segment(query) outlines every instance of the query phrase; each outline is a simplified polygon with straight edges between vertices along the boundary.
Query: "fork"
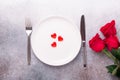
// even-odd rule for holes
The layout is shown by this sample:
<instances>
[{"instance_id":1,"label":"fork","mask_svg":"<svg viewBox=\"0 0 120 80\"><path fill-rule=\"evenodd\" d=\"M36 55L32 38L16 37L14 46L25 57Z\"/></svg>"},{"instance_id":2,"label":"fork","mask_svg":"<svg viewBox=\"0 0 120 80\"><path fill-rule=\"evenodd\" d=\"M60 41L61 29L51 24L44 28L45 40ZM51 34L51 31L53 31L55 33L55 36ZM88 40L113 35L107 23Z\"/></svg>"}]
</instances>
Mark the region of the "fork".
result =
<instances>
[{"instance_id":1,"label":"fork","mask_svg":"<svg viewBox=\"0 0 120 80\"><path fill-rule=\"evenodd\" d=\"M25 29L28 36L27 43L27 61L29 66L31 63L31 38L30 40L32 31L32 26L31 22L29 18L26 18L25 21Z\"/></svg>"}]
</instances>

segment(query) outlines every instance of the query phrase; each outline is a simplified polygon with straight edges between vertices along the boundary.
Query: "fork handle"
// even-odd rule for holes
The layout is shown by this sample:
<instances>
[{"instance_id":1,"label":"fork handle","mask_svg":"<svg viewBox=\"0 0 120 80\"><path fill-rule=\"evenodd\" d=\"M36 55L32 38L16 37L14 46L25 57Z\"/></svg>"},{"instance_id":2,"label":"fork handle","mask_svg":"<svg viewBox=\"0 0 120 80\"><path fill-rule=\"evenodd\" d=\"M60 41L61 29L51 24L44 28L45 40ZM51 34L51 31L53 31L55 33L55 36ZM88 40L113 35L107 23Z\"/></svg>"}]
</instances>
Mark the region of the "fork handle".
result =
<instances>
[{"instance_id":1,"label":"fork handle","mask_svg":"<svg viewBox=\"0 0 120 80\"><path fill-rule=\"evenodd\" d=\"M29 66L31 63L31 38L30 40L31 35L28 36L27 45L27 60Z\"/></svg>"}]
</instances>

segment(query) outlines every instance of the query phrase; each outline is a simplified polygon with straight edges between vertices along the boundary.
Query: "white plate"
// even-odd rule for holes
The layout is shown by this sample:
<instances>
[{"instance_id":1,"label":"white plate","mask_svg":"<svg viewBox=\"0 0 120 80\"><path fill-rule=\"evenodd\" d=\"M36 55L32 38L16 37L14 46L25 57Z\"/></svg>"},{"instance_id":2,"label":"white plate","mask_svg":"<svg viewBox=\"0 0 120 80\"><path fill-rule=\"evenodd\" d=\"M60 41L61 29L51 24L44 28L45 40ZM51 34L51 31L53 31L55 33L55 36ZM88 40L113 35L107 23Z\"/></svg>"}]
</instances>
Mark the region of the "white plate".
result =
<instances>
[{"instance_id":1,"label":"white plate","mask_svg":"<svg viewBox=\"0 0 120 80\"><path fill-rule=\"evenodd\" d=\"M54 17L50 17L46 19L35 25L31 36L31 42L32 48L34 52L38 59L42 61L44 63L49 64L47 65L58 66L63 65L68 63L74 59L77 55L80 49L81 45L81 38L79 30L75 24L74 24L70 21L62 17L52 16ZM50 36L54 33L56 33L57 34L56 39L55 39ZM62 36L63 37L63 41L58 41L58 36ZM58 43L56 47L52 47L51 44L54 42Z\"/></svg>"}]
</instances>

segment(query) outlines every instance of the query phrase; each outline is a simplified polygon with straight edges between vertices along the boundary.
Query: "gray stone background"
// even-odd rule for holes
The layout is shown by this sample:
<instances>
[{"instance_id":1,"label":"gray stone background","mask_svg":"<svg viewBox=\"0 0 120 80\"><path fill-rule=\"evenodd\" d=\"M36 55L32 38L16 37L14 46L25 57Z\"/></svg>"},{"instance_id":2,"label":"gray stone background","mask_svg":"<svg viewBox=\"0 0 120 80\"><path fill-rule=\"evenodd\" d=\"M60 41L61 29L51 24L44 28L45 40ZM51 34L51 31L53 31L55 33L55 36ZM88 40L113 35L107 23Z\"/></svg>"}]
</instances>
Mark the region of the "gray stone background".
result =
<instances>
[{"instance_id":1,"label":"gray stone background","mask_svg":"<svg viewBox=\"0 0 120 80\"><path fill-rule=\"evenodd\" d=\"M120 28L120 7L119 5L120 1L118 0L0 0L0 80L120 80L115 77L114 77L107 73L107 71L105 68L106 65L113 63L113 62L109 59L103 54L97 54L95 53L89 48L88 43L89 39L94 36L98 31L99 33L99 28L106 23L114 19L116 20L116 26L118 31ZM33 52L32 53L32 59L31 66L28 66L27 63L26 55L27 53L26 48L27 44L27 36L25 32L25 27L24 20L25 22L25 17L29 17L31 20L33 25L34 25L45 17L54 15L63 16L67 18L72 19L77 26L79 27L80 23L80 18L83 13L85 16L86 21L87 39L87 57L88 69L86 70L83 69L83 59L82 54L83 56L82 49L76 58L73 61L66 65L57 67L49 66L45 64L44 64L36 58Z\"/></svg>"}]
</instances>

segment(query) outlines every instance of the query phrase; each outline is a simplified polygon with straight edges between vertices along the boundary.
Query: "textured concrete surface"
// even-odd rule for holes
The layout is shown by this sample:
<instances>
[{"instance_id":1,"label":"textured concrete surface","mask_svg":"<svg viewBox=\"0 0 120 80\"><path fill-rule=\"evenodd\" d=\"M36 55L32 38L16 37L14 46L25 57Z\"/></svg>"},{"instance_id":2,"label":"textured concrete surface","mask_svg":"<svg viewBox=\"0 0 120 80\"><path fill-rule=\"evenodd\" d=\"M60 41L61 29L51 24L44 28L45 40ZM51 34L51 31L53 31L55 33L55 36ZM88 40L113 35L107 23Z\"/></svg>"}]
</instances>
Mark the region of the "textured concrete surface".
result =
<instances>
[{"instance_id":1,"label":"textured concrete surface","mask_svg":"<svg viewBox=\"0 0 120 80\"><path fill-rule=\"evenodd\" d=\"M113 62L109 59L103 54L96 54L89 48L88 44L88 40L98 32L99 32L99 28L107 22L111 21L113 19L117 20L116 21L116 26L118 31L120 28L120 7L119 5L120 1L118 0L42 0L10 0L0 0L0 80L88 80L120 80L115 77L114 77L107 73L107 71L105 68L105 66L112 63ZM31 18L33 25L40 21L42 19L48 16L55 15L63 16L73 20L78 27L79 27L80 17L83 14L85 14L86 21L87 37L87 57L88 69L86 73L84 69L83 68L82 50L80 53L73 61L66 65L58 67L49 66L45 64L44 64L35 57L34 53L32 53L32 61L31 66L27 66L26 52L27 54L26 50L27 36L25 32L25 28L24 23L25 17L27 17ZM88 76L86 78L86 74L87 72Z\"/></svg>"}]
</instances>

